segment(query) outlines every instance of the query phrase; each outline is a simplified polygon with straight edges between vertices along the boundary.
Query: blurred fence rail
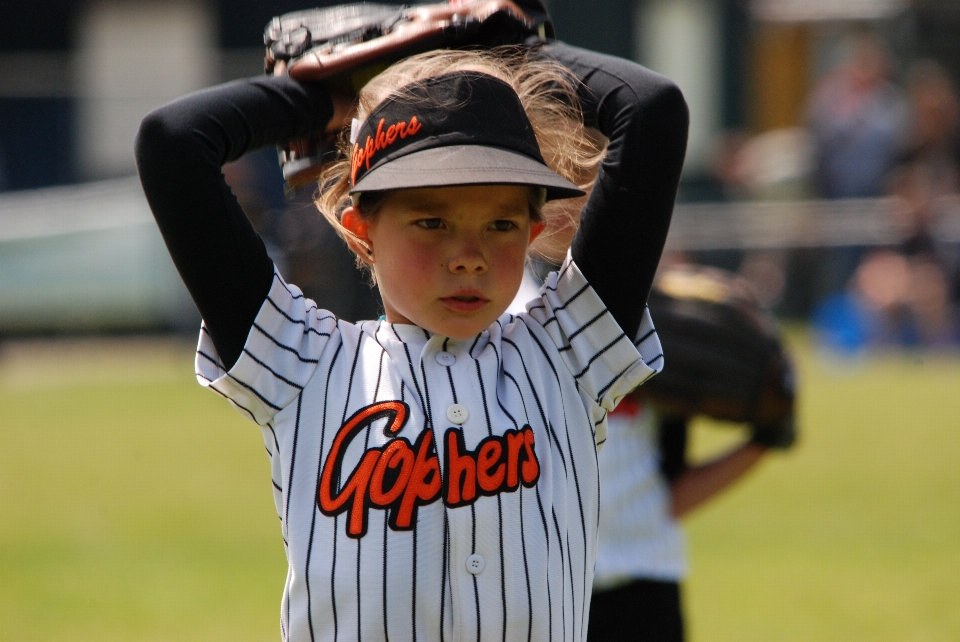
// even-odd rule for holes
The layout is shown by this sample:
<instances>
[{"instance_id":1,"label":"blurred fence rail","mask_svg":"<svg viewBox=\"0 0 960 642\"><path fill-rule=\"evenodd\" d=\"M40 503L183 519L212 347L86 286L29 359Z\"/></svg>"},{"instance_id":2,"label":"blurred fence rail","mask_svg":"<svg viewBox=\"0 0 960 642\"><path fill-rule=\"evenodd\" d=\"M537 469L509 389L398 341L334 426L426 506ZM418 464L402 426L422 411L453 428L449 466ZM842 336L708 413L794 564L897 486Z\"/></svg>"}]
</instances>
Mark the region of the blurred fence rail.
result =
<instances>
[{"instance_id":1,"label":"blurred fence rail","mask_svg":"<svg viewBox=\"0 0 960 642\"><path fill-rule=\"evenodd\" d=\"M0 333L69 332L88 330L143 330L196 328L200 318L168 255L136 177L101 182L0 194Z\"/></svg>"},{"instance_id":2,"label":"blurred fence rail","mask_svg":"<svg viewBox=\"0 0 960 642\"><path fill-rule=\"evenodd\" d=\"M67 331L90 329L192 328L200 319L169 258L136 176L95 183L0 194L0 332ZM892 198L837 201L789 201L682 204L677 205L666 247L670 250L757 249L807 247L896 245L906 234L901 204ZM943 242L960 242L960 201L942 203L933 234Z\"/></svg>"},{"instance_id":3,"label":"blurred fence rail","mask_svg":"<svg viewBox=\"0 0 960 642\"><path fill-rule=\"evenodd\" d=\"M667 248L677 250L750 249L858 245L891 245L901 241L907 232L900 202L892 198L870 199L779 201L742 201L719 203L679 204L675 207ZM152 224L153 219L136 176L101 182L0 194L0 243L28 239ZM931 233L942 242L960 242L960 197L941 203L941 212Z\"/></svg>"},{"instance_id":4,"label":"blurred fence rail","mask_svg":"<svg viewBox=\"0 0 960 642\"><path fill-rule=\"evenodd\" d=\"M53 237L84 232L93 232L152 223L153 219L138 179L134 177L60 187L12 192L0 195L0 243L46 237Z\"/></svg>"},{"instance_id":5,"label":"blurred fence rail","mask_svg":"<svg viewBox=\"0 0 960 642\"><path fill-rule=\"evenodd\" d=\"M780 248L895 245L903 241L911 231L903 210L903 202L893 198L868 199L744 202L694 204L681 204L676 207L667 242L668 250L769 249ZM939 217L930 233L941 242L960 242L960 199L941 202Z\"/></svg>"}]
</instances>

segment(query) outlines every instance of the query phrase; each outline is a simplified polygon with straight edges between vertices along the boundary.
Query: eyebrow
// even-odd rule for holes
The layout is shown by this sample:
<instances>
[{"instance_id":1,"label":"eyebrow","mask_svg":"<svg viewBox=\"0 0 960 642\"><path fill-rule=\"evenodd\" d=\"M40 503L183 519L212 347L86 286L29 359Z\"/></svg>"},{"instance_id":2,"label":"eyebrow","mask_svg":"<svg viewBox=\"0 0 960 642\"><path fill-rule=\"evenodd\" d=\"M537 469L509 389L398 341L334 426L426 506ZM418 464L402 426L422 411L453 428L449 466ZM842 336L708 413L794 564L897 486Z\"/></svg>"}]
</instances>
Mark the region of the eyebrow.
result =
<instances>
[{"instance_id":1,"label":"eyebrow","mask_svg":"<svg viewBox=\"0 0 960 642\"><path fill-rule=\"evenodd\" d=\"M413 212L424 214L442 214L450 209L446 204L440 201L436 201L429 199L419 199L408 202L406 206Z\"/></svg>"},{"instance_id":2,"label":"eyebrow","mask_svg":"<svg viewBox=\"0 0 960 642\"><path fill-rule=\"evenodd\" d=\"M407 203L406 206L412 213L426 215L441 215L451 210L446 203L439 201L434 201L428 198L422 200L418 199ZM498 207L491 214L496 217L518 216L529 213L529 202L524 200L522 204L504 204Z\"/></svg>"}]
</instances>

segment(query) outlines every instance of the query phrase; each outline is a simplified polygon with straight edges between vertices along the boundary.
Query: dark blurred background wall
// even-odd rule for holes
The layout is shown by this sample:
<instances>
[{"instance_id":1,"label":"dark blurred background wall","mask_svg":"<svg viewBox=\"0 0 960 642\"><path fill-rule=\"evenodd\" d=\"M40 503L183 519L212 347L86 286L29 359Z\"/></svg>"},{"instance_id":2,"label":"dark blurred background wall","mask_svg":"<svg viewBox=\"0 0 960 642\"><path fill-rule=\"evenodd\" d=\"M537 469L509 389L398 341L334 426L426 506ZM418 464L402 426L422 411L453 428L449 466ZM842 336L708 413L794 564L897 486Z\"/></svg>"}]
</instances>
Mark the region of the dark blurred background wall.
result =
<instances>
[{"instance_id":1,"label":"dark blurred background wall","mask_svg":"<svg viewBox=\"0 0 960 642\"><path fill-rule=\"evenodd\" d=\"M146 0L40 0L0 3L0 117L0 189L21 189L130 174L133 162L122 148L135 131L134 116L146 107L202 85L259 71L262 27L274 14L336 2L217 0L202 2ZM687 179L692 181L706 169L709 147L718 132L732 128L758 131L800 123L800 107L813 81L821 48L839 33L857 25L856 20L762 19L765 5L792 4L766 0L553 0L548 3L559 37L571 43L640 61L677 78L692 100L695 116ZM868 17L861 22L887 35L900 54L934 56L960 79L960 4L952 0L918 0L914 3L864 0L850 5L900 7L889 19ZM162 47L170 49L159 64L148 56ZM144 38L144 30L153 24L158 29Z\"/></svg>"}]
</instances>

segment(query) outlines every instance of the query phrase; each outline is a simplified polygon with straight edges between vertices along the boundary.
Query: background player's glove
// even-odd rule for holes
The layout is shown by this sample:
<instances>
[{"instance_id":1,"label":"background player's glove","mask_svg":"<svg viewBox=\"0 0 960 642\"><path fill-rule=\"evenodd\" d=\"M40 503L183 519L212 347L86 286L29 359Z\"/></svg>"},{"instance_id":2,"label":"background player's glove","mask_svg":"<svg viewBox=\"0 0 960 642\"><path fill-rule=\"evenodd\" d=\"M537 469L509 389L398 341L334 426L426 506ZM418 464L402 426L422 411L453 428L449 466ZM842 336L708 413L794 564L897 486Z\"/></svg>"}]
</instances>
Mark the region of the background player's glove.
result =
<instances>
[{"instance_id":1,"label":"background player's glove","mask_svg":"<svg viewBox=\"0 0 960 642\"><path fill-rule=\"evenodd\" d=\"M452 0L435 4L401 6L370 3L355 3L288 13L274 18L265 29L264 39L266 47L265 69L267 73L286 73L298 80L323 80L338 94L355 96L364 84L391 64L407 56L436 49L531 44L553 37L553 29L541 0ZM291 141L280 149L280 162L286 182L293 187L306 184L318 176L324 164L337 158L337 132Z\"/></svg>"},{"instance_id":2,"label":"background player's glove","mask_svg":"<svg viewBox=\"0 0 960 642\"><path fill-rule=\"evenodd\" d=\"M719 419L754 424L754 441L770 446L787 447L795 439L794 414L794 378L790 360L782 344L776 319L758 303L748 283L730 274L711 268L685 266L662 270L658 275L648 300L651 315L663 348L665 369L637 390L638 396L648 400L667 414L692 415L702 414Z\"/></svg>"}]
</instances>

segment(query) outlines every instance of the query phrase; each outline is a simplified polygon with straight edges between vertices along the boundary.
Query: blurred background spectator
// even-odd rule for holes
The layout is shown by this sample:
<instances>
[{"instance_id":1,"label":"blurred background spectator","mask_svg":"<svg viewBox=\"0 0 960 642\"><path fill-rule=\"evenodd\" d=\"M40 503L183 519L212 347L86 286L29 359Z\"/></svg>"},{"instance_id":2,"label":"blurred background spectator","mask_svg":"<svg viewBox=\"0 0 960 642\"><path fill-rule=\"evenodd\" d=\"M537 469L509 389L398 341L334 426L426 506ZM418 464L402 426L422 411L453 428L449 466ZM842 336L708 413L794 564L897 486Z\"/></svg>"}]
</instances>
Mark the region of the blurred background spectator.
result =
<instances>
[{"instance_id":1,"label":"blurred background spectator","mask_svg":"<svg viewBox=\"0 0 960 642\"><path fill-rule=\"evenodd\" d=\"M899 233L899 244L866 252L844 291L826 299L817 310L814 318L827 345L846 350L858 349L866 346L939 347L957 344L960 340L957 311L957 244L942 243L935 233L942 220L957 209L960 193L960 99L955 84L943 67L933 60L923 59L911 66L906 78L909 122L904 128L903 145L884 183L884 193L894 199L893 211Z\"/></svg>"},{"instance_id":2,"label":"blurred background spectator","mask_svg":"<svg viewBox=\"0 0 960 642\"><path fill-rule=\"evenodd\" d=\"M941 242L935 232L941 220L957 207L960 182L960 101L956 86L944 68L934 61L926 59L913 64L907 76L906 84L909 100L909 126L905 128L904 145L884 185L885 193L894 199L894 211L901 240L896 246L871 251L863 257L846 291L825 302L818 312L817 320L829 344L842 336L845 349L872 346L940 347L960 343L960 328L957 316L957 248ZM840 328L845 323L859 329Z\"/></svg>"},{"instance_id":3,"label":"blurred background spectator","mask_svg":"<svg viewBox=\"0 0 960 642\"><path fill-rule=\"evenodd\" d=\"M905 131L908 120L906 101L901 90L890 80L890 66L887 51L874 35L860 34L850 44L845 59L824 77L813 90L808 109L808 126L814 140L816 152L816 193L825 198L875 197L881 195L887 176L900 156L905 145Z\"/></svg>"},{"instance_id":4,"label":"blurred background spectator","mask_svg":"<svg viewBox=\"0 0 960 642\"><path fill-rule=\"evenodd\" d=\"M873 34L859 34L845 45L846 52L841 62L824 77L813 90L807 109L807 123L815 146L814 194L829 199L880 197L889 175L905 148L908 107L903 91L891 81L888 54L883 44ZM822 270L823 289L829 292L840 289L852 275L863 254L863 246L846 246L831 249L826 255Z\"/></svg>"},{"instance_id":5,"label":"blurred background spectator","mask_svg":"<svg viewBox=\"0 0 960 642\"><path fill-rule=\"evenodd\" d=\"M911 112L911 121L903 161L921 166L929 173L937 194L956 193L960 182L958 167L960 160L960 99L957 92L957 86L944 67L933 59L921 59L913 65L907 78L907 88Z\"/></svg>"}]
</instances>

